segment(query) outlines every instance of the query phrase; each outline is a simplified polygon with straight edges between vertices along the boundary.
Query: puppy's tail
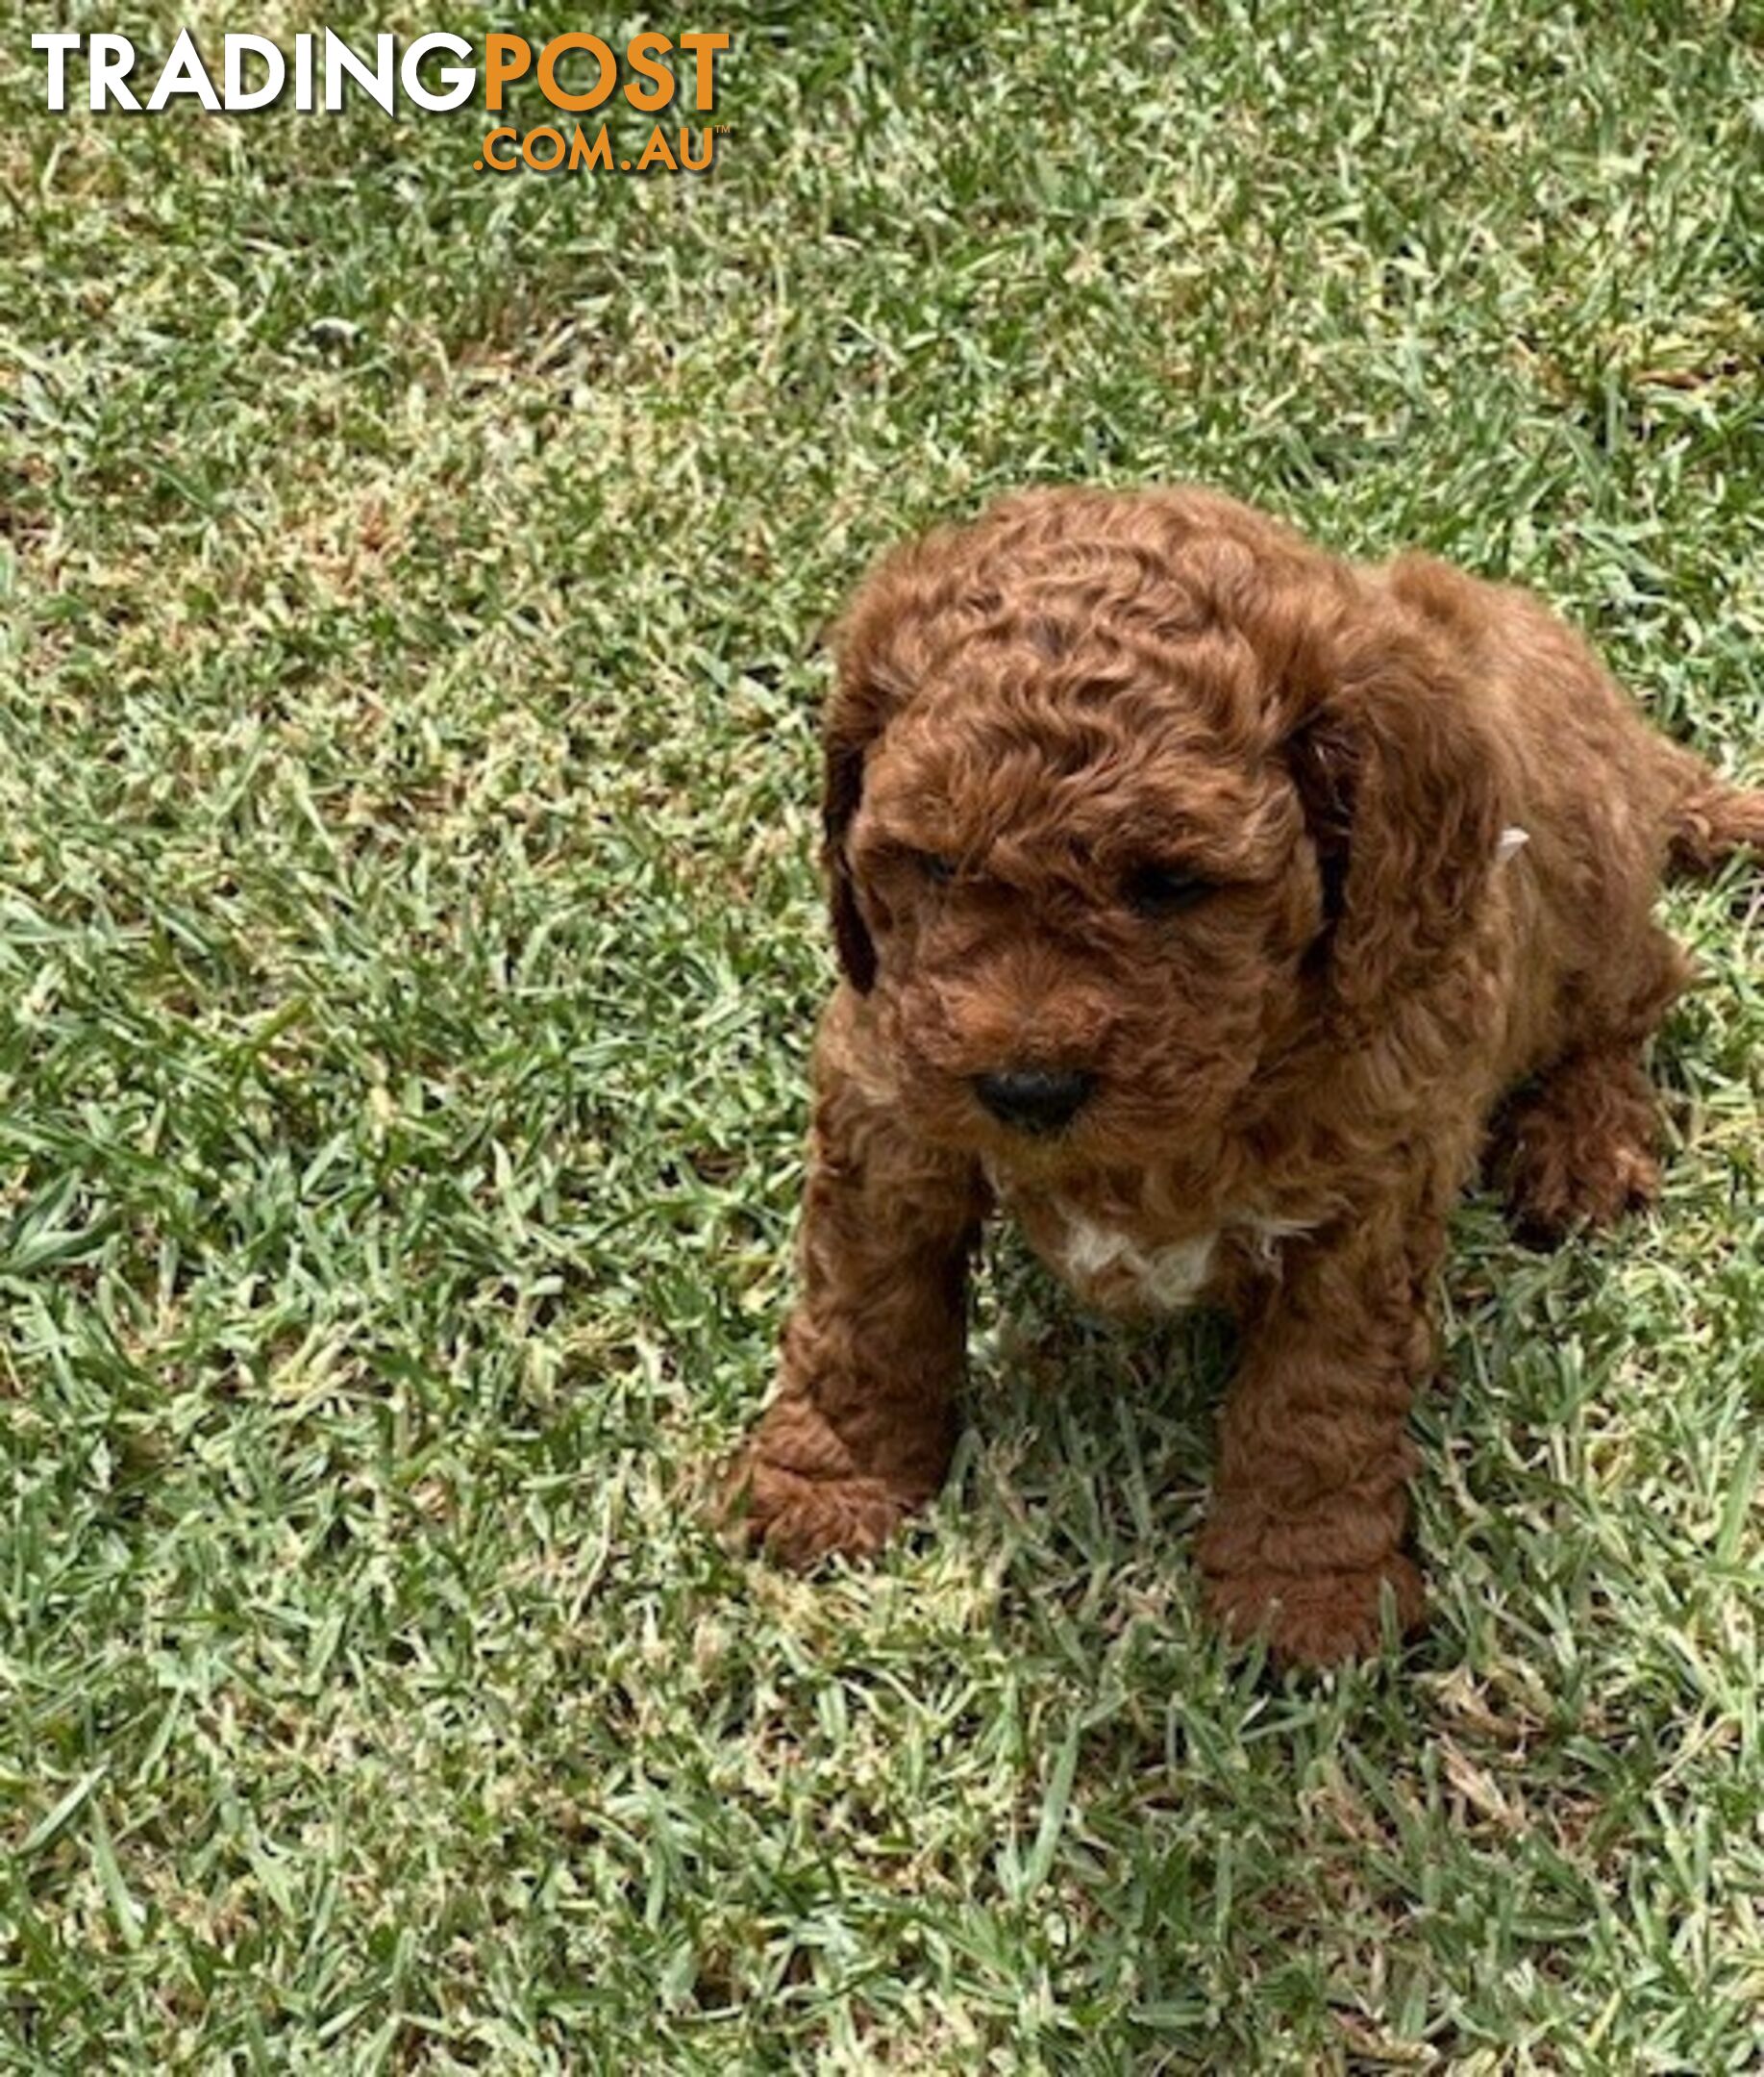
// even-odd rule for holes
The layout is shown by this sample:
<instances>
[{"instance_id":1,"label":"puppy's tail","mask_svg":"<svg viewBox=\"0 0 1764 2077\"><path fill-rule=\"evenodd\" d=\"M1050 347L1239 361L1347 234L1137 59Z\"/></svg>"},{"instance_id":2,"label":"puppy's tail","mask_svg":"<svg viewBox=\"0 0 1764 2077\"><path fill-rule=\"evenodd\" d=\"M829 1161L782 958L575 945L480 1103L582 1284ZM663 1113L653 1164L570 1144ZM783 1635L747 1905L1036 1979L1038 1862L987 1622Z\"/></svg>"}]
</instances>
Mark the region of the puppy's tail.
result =
<instances>
[{"instance_id":1,"label":"puppy's tail","mask_svg":"<svg viewBox=\"0 0 1764 2077\"><path fill-rule=\"evenodd\" d=\"M1668 815L1668 869L1683 875L1710 876L1729 858L1748 852L1764 865L1764 790L1737 788L1719 778L1708 767L1699 765Z\"/></svg>"}]
</instances>

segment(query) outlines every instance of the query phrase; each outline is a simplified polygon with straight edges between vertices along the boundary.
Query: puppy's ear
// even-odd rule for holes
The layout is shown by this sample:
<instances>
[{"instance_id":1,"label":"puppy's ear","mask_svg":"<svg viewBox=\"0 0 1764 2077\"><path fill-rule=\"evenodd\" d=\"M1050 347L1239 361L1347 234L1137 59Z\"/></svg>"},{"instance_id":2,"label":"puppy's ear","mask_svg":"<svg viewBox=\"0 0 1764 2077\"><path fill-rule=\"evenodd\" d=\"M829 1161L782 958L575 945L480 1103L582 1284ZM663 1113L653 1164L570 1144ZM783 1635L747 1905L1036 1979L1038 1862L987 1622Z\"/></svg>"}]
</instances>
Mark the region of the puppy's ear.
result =
<instances>
[{"instance_id":1,"label":"puppy's ear","mask_svg":"<svg viewBox=\"0 0 1764 2077\"><path fill-rule=\"evenodd\" d=\"M1493 873L1502 823L1500 747L1477 704L1473 686L1443 641L1381 602L1365 601L1292 647L1287 762L1304 810L1323 873L1326 924L1322 952L1335 997L1353 1013L1367 1013L1391 997L1426 986L1473 921Z\"/></svg>"},{"instance_id":2,"label":"puppy's ear","mask_svg":"<svg viewBox=\"0 0 1764 2077\"><path fill-rule=\"evenodd\" d=\"M867 993L874 985L878 967L874 944L860 913L845 839L860 800L865 748L875 730L864 733L839 727L843 691L836 691L825 730L823 809L824 859L835 949L845 976L860 993Z\"/></svg>"},{"instance_id":3,"label":"puppy's ear","mask_svg":"<svg viewBox=\"0 0 1764 2077\"><path fill-rule=\"evenodd\" d=\"M899 705L904 665L898 651L909 642L919 588L913 578L919 551L910 544L884 559L862 583L833 636L837 665L835 685L824 717L823 854L835 946L844 975L861 994L874 988L878 957L859 906L847 845L850 827L861 801L866 756Z\"/></svg>"}]
</instances>

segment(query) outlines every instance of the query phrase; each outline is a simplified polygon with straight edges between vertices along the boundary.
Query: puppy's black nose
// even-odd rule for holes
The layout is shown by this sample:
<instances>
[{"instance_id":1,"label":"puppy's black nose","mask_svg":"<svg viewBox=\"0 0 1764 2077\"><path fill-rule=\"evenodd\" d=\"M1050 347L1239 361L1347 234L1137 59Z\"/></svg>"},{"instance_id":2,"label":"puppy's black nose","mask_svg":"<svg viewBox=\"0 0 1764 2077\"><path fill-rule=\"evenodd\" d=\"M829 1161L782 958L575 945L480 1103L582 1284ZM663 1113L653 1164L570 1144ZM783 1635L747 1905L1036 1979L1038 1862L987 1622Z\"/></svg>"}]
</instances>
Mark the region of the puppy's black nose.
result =
<instances>
[{"instance_id":1,"label":"puppy's black nose","mask_svg":"<svg viewBox=\"0 0 1764 2077\"><path fill-rule=\"evenodd\" d=\"M974 1078L975 1090L982 1106L1000 1121L1033 1135L1053 1134L1067 1124L1087 1099L1095 1086L1095 1075L1080 1070L1017 1069L981 1074Z\"/></svg>"}]
</instances>

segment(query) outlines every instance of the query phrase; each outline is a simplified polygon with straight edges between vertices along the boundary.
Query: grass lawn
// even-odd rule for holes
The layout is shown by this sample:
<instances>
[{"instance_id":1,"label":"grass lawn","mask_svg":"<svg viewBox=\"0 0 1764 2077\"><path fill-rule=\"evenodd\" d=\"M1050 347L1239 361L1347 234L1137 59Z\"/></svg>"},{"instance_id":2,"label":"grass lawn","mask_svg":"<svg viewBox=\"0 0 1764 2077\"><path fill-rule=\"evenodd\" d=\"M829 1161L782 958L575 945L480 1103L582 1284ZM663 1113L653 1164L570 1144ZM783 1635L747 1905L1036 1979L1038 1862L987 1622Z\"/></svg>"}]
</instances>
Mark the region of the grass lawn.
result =
<instances>
[{"instance_id":1,"label":"grass lawn","mask_svg":"<svg viewBox=\"0 0 1764 2077\"><path fill-rule=\"evenodd\" d=\"M702 1525L704 1477L760 1406L786 1295L811 1020L832 972L813 868L821 625L877 549L1025 480L1214 480L1355 553L1412 543L1536 586L1593 633L1662 723L1756 777L1764 724L1764 52L1754 7L1688 4L897 6L831 5L630 20L732 30L715 169L701 178L475 174L484 115L50 116L21 13L6 34L0 259L0 2070L1740 2071L1764 2064L1764 1536L1756 1504L1764 1384L1764 903L1741 873L1668 904L1706 969L1659 1048L1674 1150L1665 1205L1614 1241L1528 1255L1479 1200L1457 1222L1441 1383L1417 1412L1433 1630L1397 1663L1285 1685L1205 1634L1190 1565L1225 1346L1205 1321L1135 1336L1091 1324L1001 1237L981 1297L969 1430L944 1504L878 1568L804 1581L725 1555ZM366 28L363 9L152 5L40 11L164 52L174 30ZM374 28L595 27L581 10L374 9Z\"/></svg>"}]
</instances>

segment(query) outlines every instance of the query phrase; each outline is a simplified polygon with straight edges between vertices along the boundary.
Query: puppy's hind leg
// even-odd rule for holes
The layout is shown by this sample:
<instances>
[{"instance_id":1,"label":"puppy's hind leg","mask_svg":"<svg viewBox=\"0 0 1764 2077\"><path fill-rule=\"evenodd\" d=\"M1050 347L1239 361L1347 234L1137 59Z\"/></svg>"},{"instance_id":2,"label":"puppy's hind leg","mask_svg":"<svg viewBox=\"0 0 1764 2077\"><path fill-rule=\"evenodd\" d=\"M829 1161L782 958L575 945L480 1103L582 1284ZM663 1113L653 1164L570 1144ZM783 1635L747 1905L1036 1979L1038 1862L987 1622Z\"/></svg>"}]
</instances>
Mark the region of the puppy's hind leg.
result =
<instances>
[{"instance_id":1,"label":"puppy's hind leg","mask_svg":"<svg viewBox=\"0 0 1764 2077\"><path fill-rule=\"evenodd\" d=\"M1509 1102L1497 1124L1491 1167L1503 1189L1509 1219L1520 1237L1536 1245L1555 1245L1578 1228L1601 1229L1652 1203L1658 1193L1657 1112L1654 1092L1633 1046L1570 1053Z\"/></svg>"},{"instance_id":2,"label":"puppy's hind leg","mask_svg":"<svg viewBox=\"0 0 1764 2077\"><path fill-rule=\"evenodd\" d=\"M1553 1246L1579 1228L1603 1229L1656 1199L1659 1186L1657 1098L1642 1064L1641 1046L1691 974L1689 959L1668 935L1650 924L1632 967L1634 985L1617 1012L1607 1004L1600 1020L1589 1016L1555 1060L1505 1103L1492 1126L1487 1166L1503 1190L1510 1220L1519 1236L1536 1245Z\"/></svg>"}]
</instances>

